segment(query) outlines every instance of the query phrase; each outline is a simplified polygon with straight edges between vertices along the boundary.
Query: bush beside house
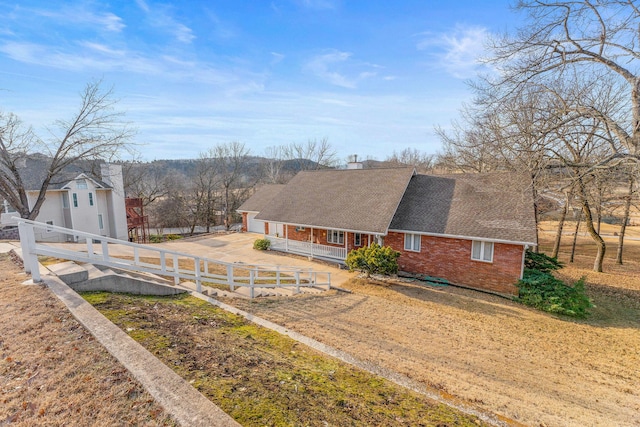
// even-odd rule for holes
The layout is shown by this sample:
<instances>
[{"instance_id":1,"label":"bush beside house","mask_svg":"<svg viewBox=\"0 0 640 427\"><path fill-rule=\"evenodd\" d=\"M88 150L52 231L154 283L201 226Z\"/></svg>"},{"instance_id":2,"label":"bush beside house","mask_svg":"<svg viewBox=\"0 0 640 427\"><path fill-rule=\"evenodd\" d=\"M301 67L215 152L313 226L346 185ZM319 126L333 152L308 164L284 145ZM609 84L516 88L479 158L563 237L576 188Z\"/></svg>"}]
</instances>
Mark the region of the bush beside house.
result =
<instances>
[{"instance_id":1,"label":"bush beside house","mask_svg":"<svg viewBox=\"0 0 640 427\"><path fill-rule=\"evenodd\" d=\"M398 273L398 265L397 260L401 253L387 246L381 246L376 243L373 243L369 246L350 251L345 262L350 271L360 271L366 273L367 278L372 274L392 275Z\"/></svg>"}]
</instances>

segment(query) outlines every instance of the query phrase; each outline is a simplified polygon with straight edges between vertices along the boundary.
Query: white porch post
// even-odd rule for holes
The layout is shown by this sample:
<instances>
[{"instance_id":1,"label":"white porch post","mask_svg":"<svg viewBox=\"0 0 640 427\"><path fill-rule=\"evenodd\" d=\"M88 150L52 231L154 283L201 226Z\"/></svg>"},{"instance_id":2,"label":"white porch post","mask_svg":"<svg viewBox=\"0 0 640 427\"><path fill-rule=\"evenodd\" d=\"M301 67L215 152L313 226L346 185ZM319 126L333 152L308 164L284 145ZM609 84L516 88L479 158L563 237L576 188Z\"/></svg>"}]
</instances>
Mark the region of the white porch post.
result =
<instances>
[{"instance_id":1,"label":"white porch post","mask_svg":"<svg viewBox=\"0 0 640 427\"><path fill-rule=\"evenodd\" d=\"M349 236L348 232L345 231L345 243L344 241L345 247L345 258L348 251L348 244Z\"/></svg>"},{"instance_id":2,"label":"white porch post","mask_svg":"<svg viewBox=\"0 0 640 427\"><path fill-rule=\"evenodd\" d=\"M313 242L314 229L312 227L311 229L311 243L311 258L313 258L314 243Z\"/></svg>"},{"instance_id":3,"label":"white porch post","mask_svg":"<svg viewBox=\"0 0 640 427\"><path fill-rule=\"evenodd\" d=\"M285 251L288 252L288 225L286 224L284 225L285 229Z\"/></svg>"}]
</instances>

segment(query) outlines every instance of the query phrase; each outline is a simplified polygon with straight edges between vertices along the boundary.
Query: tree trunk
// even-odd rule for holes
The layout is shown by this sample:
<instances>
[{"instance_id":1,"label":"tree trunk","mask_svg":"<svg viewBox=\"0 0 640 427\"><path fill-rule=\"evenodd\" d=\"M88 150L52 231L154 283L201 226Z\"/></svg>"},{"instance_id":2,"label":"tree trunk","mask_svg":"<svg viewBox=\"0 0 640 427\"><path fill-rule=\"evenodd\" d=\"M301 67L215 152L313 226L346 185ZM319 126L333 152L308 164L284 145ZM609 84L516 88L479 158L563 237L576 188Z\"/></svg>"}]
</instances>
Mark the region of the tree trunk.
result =
<instances>
[{"instance_id":1,"label":"tree trunk","mask_svg":"<svg viewBox=\"0 0 640 427\"><path fill-rule=\"evenodd\" d=\"M558 224L557 233L555 238L554 245L552 253L552 257L557 259L560 247L562 234L565 220L569 209L570 193L567 193L564 208L561 214Z\"/></svg>"},{"instance_id":2,"label":"tree trunk","mask_svg":"<svg viewBox=\"0 0 640 427\"><path fill-rule=\"evenodd\" d=\"M629 181L628 193L625 198L624 213L621 224L619 232L619 238L616 257L616 263L622 265L623 263L623 252L624 238L627 224L629 220L630 213L631 201L633 193L634 181L633 175L630 174Z\"/></svg>"},{"instance_id":3,"label":"tree trunk","mask_svg":"<svg viewBox=\"0 0 640 427\"><path fill-rule=\"evenodd\" d=\"M588 232L596 244L597 246L597 252L596 257L594 261L594 265L593 270L596 272L602 272L602 268L604 256L606 251L606 245L603 239L597 232L594 226L591 210L589 206L588 202L585 197L583 201L583 210L585 217L585 222Z\"/></svg>"},{"instance_id":4,"label":"tree trunk","mask_svg":"<svg viewBox=\"0 0 640 427\"><path fill-rule=\"evenodd\" d=\"M575 228L574 233L570 258L569 262L572 263L574 262L574 258L576 247L577 242L577 238L582 217L582 210L580 210L578 214L578 219L577 219Z\"/></svg>"}]
</instances>

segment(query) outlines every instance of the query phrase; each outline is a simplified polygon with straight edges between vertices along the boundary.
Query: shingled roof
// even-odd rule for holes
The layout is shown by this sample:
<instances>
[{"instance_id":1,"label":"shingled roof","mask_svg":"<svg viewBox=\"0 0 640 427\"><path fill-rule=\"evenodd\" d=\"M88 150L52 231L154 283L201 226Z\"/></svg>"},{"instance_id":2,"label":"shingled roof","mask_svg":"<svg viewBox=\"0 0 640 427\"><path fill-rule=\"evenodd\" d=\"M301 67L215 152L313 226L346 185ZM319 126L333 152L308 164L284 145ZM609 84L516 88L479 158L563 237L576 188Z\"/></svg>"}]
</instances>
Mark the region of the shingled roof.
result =
<instances>
[{"instance_id":1,"label":"shingled roof","mask_svg":"<svg viewBox=\"0 0 640 427\"><path fill-rule=\"evenodd\" d=\"M433 176L425 175L417 175L411 181L390 226L392 230L453 236L482 238L515 242L535 245L537 241L534 208L533 192L529 180L523 174L503 173L491 173L487 174L462 174Z\"/></svg>"},{"instance_id":2,"label":"shingled roof","mask_svg":"<svg viewBox=\"0 0 640 427\"><path fill-rule=\"evenodd\" d=\"M255 219L305 226L353 231L385 235L414 172L413 168L386 169L336 170L304 171L297 174L274 199L261 209Z\"/></svg>"},{"instance_id":3,"label":"shingled roof","mask_svg":"<svg viewBox=\"0 0 640 427\"><path fill-rule=\"evenodd\" d=\"M285 186L284 184L268 184L262 186L247 200L236 210L240 212L259 212L266 208L271 201L280 193Z\"/></svg>"}]
</instances>

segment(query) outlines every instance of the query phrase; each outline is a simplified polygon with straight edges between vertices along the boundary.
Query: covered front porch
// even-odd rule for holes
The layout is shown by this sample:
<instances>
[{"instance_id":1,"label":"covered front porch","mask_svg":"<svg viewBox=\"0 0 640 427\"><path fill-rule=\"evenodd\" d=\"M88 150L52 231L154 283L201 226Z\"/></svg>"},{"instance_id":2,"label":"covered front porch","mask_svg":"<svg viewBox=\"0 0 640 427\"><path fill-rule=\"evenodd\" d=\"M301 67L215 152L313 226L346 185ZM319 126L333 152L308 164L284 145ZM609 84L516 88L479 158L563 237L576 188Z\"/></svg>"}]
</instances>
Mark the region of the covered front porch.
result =
<instances>
[{"instance_id":1,"label":"covered front porch","mask_svg":"<svg viewBox=\"0 0 640 427\"><path fill-rule=\"evenodd\" d=\"M274 250L291 253L322 259L343 262L351 250L370 245L373 241L380 243L381 237L361 232L335 229L327 229L279 223L267 223L265 230L265 238L269 239L271 243L270 249Z\"/></svg>"}]
</instances>

